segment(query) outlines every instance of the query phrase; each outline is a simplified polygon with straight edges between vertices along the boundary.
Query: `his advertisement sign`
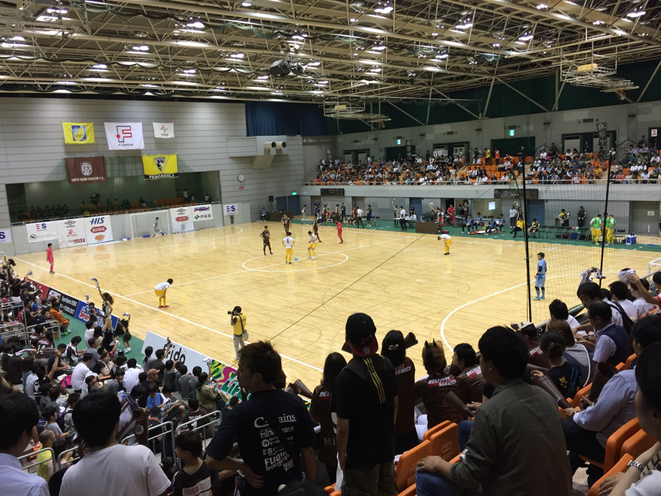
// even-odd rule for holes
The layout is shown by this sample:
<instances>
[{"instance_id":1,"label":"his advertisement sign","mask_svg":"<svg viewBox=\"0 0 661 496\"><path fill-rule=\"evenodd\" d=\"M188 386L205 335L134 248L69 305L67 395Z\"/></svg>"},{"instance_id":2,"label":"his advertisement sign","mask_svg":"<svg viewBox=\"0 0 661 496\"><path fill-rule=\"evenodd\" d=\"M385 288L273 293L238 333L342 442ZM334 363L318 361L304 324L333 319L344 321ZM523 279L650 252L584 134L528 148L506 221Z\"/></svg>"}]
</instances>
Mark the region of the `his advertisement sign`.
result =
<instances>
[{"instance_id":1,"label":"his advertisement sign","mask_svg":"<svg viewBox=\"0 0 661 496\"><path fill-rule=\"evenodd\" d=\"M108 146L110 150L131 150L144 149L144 143L142 126L142 122L128 122L124 123L112 122L105 122L104 125Z\"/></svg>"},{"instance_id":2,"label":"his advertisement sign","mask_svg":"<svg viewBox=\"0 0 661 496\"><path fill-rule=\"evenodd\" d=\"M84 219L85 230L87 243L91 245L111 241L113 240L113 234L110 220L110 216L97 216L95 217L89 217Z\"/></svg>"},{"instance_id":3,"label":"his advertisement sign","mask_svg":"<svg viewBox=\"0 0 661 496\"><path fill-rule=\"evenodd\" d=\"M41 222L39 223L31 223L26 225L26 228L29 242L32 243L56 240L57 238L56 222Z\"/></svg>"},{"instance_id":4,"label":"his advertisement sign","mask_svg":"<svg viewBox=\"0 0 661 496\"><path fill-rule=\"evenodd\" d=\"M59 248L65 248L73 246L78 246L87 244L85 227L83 219L69 219L67 220L58 221L56 227L59 244Z\"/></svg>"},{"instance_id":5,"label":"his advertisement sign","mask_svg":"<svg viewBox=\"0 0 661 496\"><path fill-rule=\"evenodd\" d=\"M211 360L206 356L177 343L173 342L168 354L163 359L164 362L170 359L186 365L189 371L196 366L200 366L203 371L207 371L208 367L207 363ZM167 341L167 339L151 331L148 331L141 350L143 354L146 347L151 346L153 350L164 349Z\"/></svg>"},{"instance_id":6,"label":"his advertisement sign","mask_svg":"<svg viewBox=\"0 0 661 496\"><path fill-rule=\"evenodd\" d=\"M226 216L230 215L234 215L238 214L238 207L240 207L236 204L224 204L223 207L223 211Z\"/></svg>"},{"instance_id":7,"label":"his advertisement sign","mask_svg":"<svg viewBox=\"0 0 661 496\"><path fill-rule=\"evenodd\" d=\"M73 317L85 323L89 321L89 306L84 300L79 300L78 304ZM104 319L102 315L100 315L100 308L97 308L99 311L95 325L98 326L103 327L104 323ZM114 329L119 319L113 315L111 316L112 328Z\"/></svg>"},{"instance_id":8,"label":"his advertisement sign","mask_svg":"<svg viewBox=\"0 0 661 496\"><path fill-rule=\"evenodd\" d=\"M65 158L65 163L68 179L70 184L77 184L100 183L106 182L106 176L105 157L71 157Z\"/></svg>"},{"instance_id":9,"label":"his advertisement sign","mask_svg":"<svg viewBox=\"0 0 661 496\"><path fill-rule=\"evenodd\" d=\"M181 207L177 208L169 209L172 221L172 233L180 233L189 232L194 230L193 219L193 211L194 207Z\"/></svg>"},{"instance_id":10,"label":"his advertisement sign","mask_svg":"<svg viewBox=\"0 0 661 496\"><path fill-rule=\"evenodd\" d=\"M0 243L7 243L11 242L11 230L9 229L3 229L1 230L0 231Z\"/></svg>"},{"instance_id":11,"label":"his advertisement sign","mask_svg":"<svg viewBox=\"0 0 661 496\"><path fill-rule=\"evenodd\" d=\"M213 218L212 208L211 205L199 205L193 208L193 218L194 222L209 220L212 220Z\"/></svg>"}]
</instances>

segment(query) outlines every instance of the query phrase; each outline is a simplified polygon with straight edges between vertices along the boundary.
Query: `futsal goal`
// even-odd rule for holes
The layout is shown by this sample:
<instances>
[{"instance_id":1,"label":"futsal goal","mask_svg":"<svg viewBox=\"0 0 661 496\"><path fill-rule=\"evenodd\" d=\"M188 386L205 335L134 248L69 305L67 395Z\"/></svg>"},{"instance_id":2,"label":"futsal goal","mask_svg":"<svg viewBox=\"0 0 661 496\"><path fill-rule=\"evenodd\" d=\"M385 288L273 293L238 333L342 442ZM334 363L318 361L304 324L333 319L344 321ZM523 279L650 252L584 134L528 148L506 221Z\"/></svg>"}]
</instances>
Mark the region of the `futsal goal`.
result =
<instances>
[{"instance_id":1,"label":"futsal goal","mask_svg":"<svg viewBox=\"0 0 661 496\"><path fill-rule=\"evenodd\" d=\"M166 210L159 210L155 211L143 212L129 214L132 239L152 236L155 232L153 227L157 217L159 218L158 225L159 230L164 234L170 234L170 221L169 212Z\"/></svg>"}]
</instances>

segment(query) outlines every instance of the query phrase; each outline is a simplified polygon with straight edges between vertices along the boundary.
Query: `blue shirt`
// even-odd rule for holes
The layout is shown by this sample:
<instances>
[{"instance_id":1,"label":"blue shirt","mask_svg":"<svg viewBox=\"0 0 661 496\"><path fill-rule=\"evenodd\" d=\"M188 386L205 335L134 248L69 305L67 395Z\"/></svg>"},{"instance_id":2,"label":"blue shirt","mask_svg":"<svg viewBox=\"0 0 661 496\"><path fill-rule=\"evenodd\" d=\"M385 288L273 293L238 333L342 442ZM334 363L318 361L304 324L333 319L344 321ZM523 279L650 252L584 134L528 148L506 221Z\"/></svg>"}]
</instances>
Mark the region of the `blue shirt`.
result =
<instances>
[{"instance_id":1,"label":"blue shirt","mask_svg":"<svg viewBox=\"0 0 661 496\"><path fill-rule=\"evenodd\" d=\"M48 496L49 494L47 482L42 478L36 475L27 473L23 470L20 461L11 455L2 453L0 456L0 479L2 482L2 493L8 495L19 494L23 496Z\"/></svg>"},{"instance_id":2,"label":"blue shirt","mask_svg":"<svg viewBox=\"0 0 661 496\"><path fill-rule=\"evenodd\" d=\"M154 406L159 407L164 402L164 398L163 397L160 393L156 393L155 397L153 399L150 395L147 399L147 403L146 405L148 413Z\"/></svg>"},{"instance_id":3,"label":"blue shirt","mask_svg":"<svg viewBox=\"0 0 661 496\"><path fill-rule=\"evenodd\" d=\"M547 266L546 261L542 259L543 260L539 260L537 266L538 271L538 275L545 275L547 270Z\"/></svg>"}]
</instances>

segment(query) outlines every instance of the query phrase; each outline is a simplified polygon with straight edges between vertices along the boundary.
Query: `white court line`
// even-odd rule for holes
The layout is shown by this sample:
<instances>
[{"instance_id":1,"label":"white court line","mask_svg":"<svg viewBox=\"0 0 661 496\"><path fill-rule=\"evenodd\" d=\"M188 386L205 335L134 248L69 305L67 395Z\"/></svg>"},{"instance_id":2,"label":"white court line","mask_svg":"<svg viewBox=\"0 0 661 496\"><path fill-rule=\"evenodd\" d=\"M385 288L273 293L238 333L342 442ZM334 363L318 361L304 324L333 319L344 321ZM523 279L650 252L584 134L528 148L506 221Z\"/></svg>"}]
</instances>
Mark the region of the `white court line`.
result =
<instances>
[{"instance_id":1,"label":"white court line","mask_svg":"<svg viewBox=\"0 0 661 496\"><path fill-rule=\"evenodd\" d=\"M124 296L116 295L116 297L124 299L134 304L142 306L151 310L159 312L192 325L202 328L228 338L233 339L233 336L209 327L171 313L166 312L162 310L131 299ZM280 353L280 356L288 360L305 366L322 373L323 369L306 363ZM83 282L69 276L59 273L58 276L63 277L82 285L96 289L96 286ZM47 270L37 265L23 260L16 257L14 257L15 259L44 271Z\"/></svg>"},{"instance_id":2,"label":"white court line","mask_svg":"<svg viewBox=\"0 0 661 496\"><path fill-rule=\"evenodd\" d=\"M344 254L336 252L331 252L327 254L332 254L337 253L344 256L344 260L334 264L326 266L320 267L316 267L305 269L283 270L262 270L267 268L280 265L284 265L284 261L278 264L273 264L257 268L250 268L246 267L246 264L254 260L260 259L263 257L257 257L247 260L242 264L243 268L249 271L254 271L268 273L284 273L299 272L315 270L319 270L337 266L344 263L348 261L349 257ZM322 256L326 253L323 253L319 256ZM299 263L296 260L295 264Z\"/></svg>"},{"instance_id":3,"label":"white court line","mask_svg":"<svg viewBox=\"0 0 661 496\"><path fill-rule=\"evenodd\" d=\"M442 322L440 329L441 338L450 351L454 349L449 343L446 338L444 333L445 325L448 320L453 314L466 307L478 302L509 291L525 285L527 285L527 281L522 283L493 293L461 305L453 310L446 316ZM547 279L563 278L568 277L577 277L581 274L569 274L567 275L555 276Z\"/></svg>"}]
</instances>

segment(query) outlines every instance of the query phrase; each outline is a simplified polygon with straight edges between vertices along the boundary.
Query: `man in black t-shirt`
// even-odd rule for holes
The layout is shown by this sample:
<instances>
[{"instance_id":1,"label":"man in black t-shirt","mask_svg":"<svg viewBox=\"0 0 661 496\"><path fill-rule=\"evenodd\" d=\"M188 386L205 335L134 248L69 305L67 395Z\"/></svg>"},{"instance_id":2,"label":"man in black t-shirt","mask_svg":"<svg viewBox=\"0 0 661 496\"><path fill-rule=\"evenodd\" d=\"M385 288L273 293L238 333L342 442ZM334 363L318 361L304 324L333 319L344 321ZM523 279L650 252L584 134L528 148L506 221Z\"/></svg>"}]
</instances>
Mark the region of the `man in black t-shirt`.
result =
<instances>
[{"instance_id":1,"label":"man in black t-shirt","mask_svg":"<svg viewBox=\"0 0 661 496\"><path fill-rule=\"evenodd\" d=\"M394 368L388 360L377 354L378 343L375 337L376 328L371 318L367 314L357 313L349 317L345 326L347 343L354 357L336 378L330 409L337 414L337 441L339 462L344 474L342 489L343 496L352 496L366 494L384 496L397 495L394 473L395 437L394 424L398 398Z\"/></svg>"},{"instance_id":2,"label":"man in black t-shirt","mask_svg":"<svg viewBox=\"0 0 661 496\"><path fill-rule=\"evenodd\" d=\"M239 489L242 496L276 496L279 486L293 480L302 480L302 467L308 480L315 481L315 461L313 445L315 441L314 427L309 412L299 397L274 388L273 383L281 372L281 359L270 343L260 341L246 346L240 350L237 374L240 387L251 391L251 398L234 407L231 415L226 416L207 449L207 464L211 469L241 471L245 478L240 481ZM234 443L238 443L241 459L236 459L229 456Z\"/></svg>"}]
</instances>

